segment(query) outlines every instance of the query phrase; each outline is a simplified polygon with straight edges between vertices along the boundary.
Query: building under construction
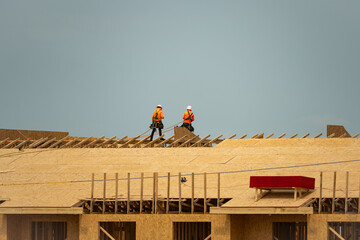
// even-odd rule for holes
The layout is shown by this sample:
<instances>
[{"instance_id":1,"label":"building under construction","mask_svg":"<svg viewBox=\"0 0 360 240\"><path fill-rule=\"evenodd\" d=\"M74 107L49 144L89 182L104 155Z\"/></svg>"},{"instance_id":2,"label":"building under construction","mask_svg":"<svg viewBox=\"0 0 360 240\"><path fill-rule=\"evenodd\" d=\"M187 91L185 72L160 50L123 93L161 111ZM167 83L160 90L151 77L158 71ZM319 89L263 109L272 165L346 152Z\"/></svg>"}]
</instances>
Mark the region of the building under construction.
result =
<instances>
[{"instance_id":1,"label":"building under construction","mask_svg":"<svg viewBox=\"0 0 360 240\"><path fill-rule=\"evenodd\" d=\"M266 135L262 133L252 136L240 135L209 137L201 137L179 127L174 127L174 135L164 140L159 137L150 142L149 136L100 138L73 137L66 132L50 132L0 129L0 239L20 240L109 240L155 239L160 240L231 240L235 239L290 240L360 239L360 140L357 135L352 136L341 126L329 125L325 135ZM265 177L269 179L282 179L281 186L273 182L250 187L250 178ZM314 187L308 187L291 179L314 179Z\"/></svg>"}]
</instances>

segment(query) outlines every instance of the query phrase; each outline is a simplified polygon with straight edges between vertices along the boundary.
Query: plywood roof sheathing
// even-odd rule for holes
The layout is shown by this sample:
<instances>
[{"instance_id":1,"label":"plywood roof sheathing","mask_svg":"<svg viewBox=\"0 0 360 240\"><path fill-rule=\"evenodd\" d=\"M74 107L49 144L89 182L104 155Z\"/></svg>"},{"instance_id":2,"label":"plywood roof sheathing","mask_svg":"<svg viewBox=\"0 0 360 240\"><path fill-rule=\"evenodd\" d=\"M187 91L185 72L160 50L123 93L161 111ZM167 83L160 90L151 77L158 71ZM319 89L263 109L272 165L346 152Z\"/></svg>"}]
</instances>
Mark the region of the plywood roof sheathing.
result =
<instances>
[{"instance_id":1,"label":"plywood roof sheathing","mask_svg":"<svg viewBox=\"0 0 360 240\"><path fill-rule=\"evenodd\" d=\"M105 136L103 136L101 137L96 139L87 145L82 147L84 147L89 148L93 146L105 138Z\"/></svg>"},{"instance_id":2,"label":"plywood roof sheathing","mask_svg":"<svg viewBox=\"0 0 360 240\"><path fill-rule=\"evenodd\" d=\"M194 143L195 144L190 145L190 147L194 147L199 146L200 142L201 143L211 136L210 134L205 137L201 139Z\"/></svg>"},{"instance_id":3,"label":"plywood roof sheathing","mask_svg":"<svg viewBox=\"0 0 360 240\"><path fill-rule=\"evenodd\" d=\"M266 139L268 139L274 135L274 133L272 133L265 138Z\"/></svg>"},{"instance_id":4,"label":"plywood roof sheathing","mask_svg":"<svg viewBox=\"0 0 360 240\"><path fill-rule=\"evenodd\" d=\"M150 136L147 136L147 137L141 140L129 148L135 148L139 147L139 146L150 138Z\"/></svg>"},{"instance_id":5,"label":"plywood roof sheathing","mask_svg":"<svg viewBox=\"0 0 360 240\"><path fill-rule=\"evenodd\" d=\"M71 135L67 135L67 136L56 142L49 146L49 148L54 148L60 144L64 141L68 139L70 136Z\"/></svg>"},{"instance_id":6,"label":"plywood roof sheathing","mask_svg":"<svg viewBox=\"0 0 360 240\"><path fill-rule=\"evenodd\" d=\"M92 138L94 137L92 136L89 137L78 143L71 148L74 148L81 147L81 145L82 145L88 141Z\"/></svg>"},{"instance_id":7,"label":"plywood roof sheathing","mask_svg":"<svg viewBox=\"0 0 360 240\"><path fill-rule=\"evenodd\" d=\"M151 141L145 145L140 148L145 148L150 146L161 139L162 137L163 139L164 135L162 135L160 136L154 140Z\"/></svg>"},{"instance_id":8,"label":"plywood roof sheathing","mask_svg":"<svg viewBox=\"0 0 360 240\"><path fill-rule=\"evenodd\" d=\"M296 137L297 135L298 137L298 133L295 134L290 137L291 139Z\"/></svg>"},{"instance_id":9,"label":"plywood roof sheathing","mask_svg":"<svg viewBox=\"0 0 360 240\"><path fill-rule=\"evenodd\" d=\"M311 133L308 133L306 134L301 138L307 138L310 134Z\"/></svg>"},{"instance_id":10,"label":"plywood roof sheathing","mask_svg":"<svg viewBox=\"0 0 360 240\"><path fill-rule=\"evenodd\" d=\"M97 146L95 147L98 148L99 148L107 144L112 141L112 140L116 138L116 136L111 137L113 138L108 139L101 143Z\"/></svg>"},{"instance_id":11,"label":"plywood roof sheathing","mask_svg":"<svg viewBox=\"0 0 360 240\"><path fill-rule=\"evenodd\" d=\"M18 138L15 140L9 142L11 143L9 143L3 147L1 148L4 149L8 148L12 145L17 141L20 139Z\"/></svg>"},{"instance_id":12,"label":"plywood roof sheathing","mask_svg":"<svg viewBox=\"0 0 360 240\"><path fill-rule=\"evenodd\" d=\"M123 148L128 147L129 144L136 141L140 136L140 135L136 137L129 140L120 146L119 147L119 148Z\"/></svg>"},{"instance_id":13,"label":"plywood roof sheathing","mask_svg":"<svg viewBox=\"0 0 360 240\"><path fill-rule=\"evenodd\" d=\"M80 139L80 137L78 137L74 139L62 146L59 148L65 148L69 146Z\"/></svg>"},{"instance_id":14,"label":"plywood roof sheathing","mask_svg":"<svg viewBox=\"0 0 360 240\"><path fill-rule=\"evenodd\" d=\"M169 149L169 147L173 147L178 143L187 137L189 136L185 135L184 136L174 141L174 142L167 146Z\"/></svg>"},{"instance_id":15,"label":"plywood roof sheathing","mask_svg":"<svg viewBox=\"0 0 360 240\"><path fill-rule=\"evenodd\" d=\"M157 148L158 147L164 146L165 148L165 144L171 141L171 140L176 136L174 135L169 138L161 142L154 146L155 147Z\"/></svg>"},{"instance_id":16,"label":"plywood roof sheathing","mask_svg":"<svg viewBox=\"0 0 360 240\"><path fill-rule=\"evenodd\" d=\"M244 135L240 137L240 139L244 139L247 135L248 134L244 134Z\"/></svg>"},{"instance_id":17,"label":"plywood roof sheathing","mask_svg":"<svg viewBox=\"0 0 360 240\"><path fill-rule=\"evenodd\" d=\"M287 133L284 133L278 137L279 139L283 138L286 134Z\"/></svg>"},{"instance_id":18,"label":"plywood roof sheathing","mask_svg":"<svg viewBox=\"0 0 360 240\"><path fill-rule=\"evenodd\" d=\"M213 143L223 136L222 134L220 135L214 139L205 144L204 147L209 146L213 146L211 144Z\"/></svg>"},{"instance_id":19,"label":"plywood roof sheathing","mask_svg":"<svg viewBox=\"0 0 360 240\"><path fill-rule=\"evenodd\" d=\"M192 142L190 141L192 141L198 137L199 137L199 135L195 135L197 136L194 136L183 143L178 146L178 147L182 147L187 146L185 145Z\"/></svg>"},{"instance_id":20,"label":"plywood roof sheathing","mask_svg":"<svg viewBox=\"0 0 360 240\"><path fill-rule=\"evenodd\" d=\"M55 137L51 139L38 146L38 148L44 148L53 142L56 141L56 137Z\"/></svg>"},{"instance_id":21,"label":"plywood roof sheathing","mask_svg":"<svg viewBox=\"0 0 360 240\"><path fill-rule=\"evenodd\" d=\"M318 138L323 135L322 134L322 133L320 133L313 138Z\"/></svg>"}]
</instances>

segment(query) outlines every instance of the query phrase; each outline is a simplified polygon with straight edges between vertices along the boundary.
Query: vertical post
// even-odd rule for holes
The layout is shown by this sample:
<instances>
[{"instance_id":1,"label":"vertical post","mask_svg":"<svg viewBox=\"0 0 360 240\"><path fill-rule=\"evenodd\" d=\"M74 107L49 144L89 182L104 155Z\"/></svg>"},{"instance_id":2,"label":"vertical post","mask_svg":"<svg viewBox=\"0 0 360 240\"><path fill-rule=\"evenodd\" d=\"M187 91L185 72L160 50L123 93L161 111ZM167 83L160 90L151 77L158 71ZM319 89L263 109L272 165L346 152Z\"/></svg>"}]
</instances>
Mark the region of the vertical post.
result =
<instances>
[{"instance_id":1,"label":"vertical post","mask_svg":"<svg viewBox=\"0 0 360 240\"><path fill-rule=\"evenodd\" d=\"M154 178L155 176L155 200L154 198L155 206L155 214L157 214L158 210L158 173L155 173Z\"/></svg>"},{"instance_id":2,"label":"vertical post","mask_svg":"<svg viewBox=\"0 0 360 240\"><path fill-rule=\"evenodd\" d=\"M335 200L336 184L336 172L334 172L333 187L333 191L332 206L332 213L334 213L335 209Z\"/></svg>"},{"instance_id":3,"label":"vertical post","mask_svg":"<svg viewBox=\"0 0 360 240\"><path fill-rule=\"evenodd\" d=\"M218 190L217 203L217 207L220 207L220 172L218 172Z\"/></svg>"},{"instance_id":4,"label":"vertical post","mask_svg":"<svg viewBox=\"0 0 360 240\"><path fill-rule=\"evenodd\" d=\"M167 183L167 193L166 208L166 212L168 215L169 211L169 205L170 189L170 172L168 172Z\"/></svg>"},{"instance_id":5,"label":"vertical post","mask_svg":"<svg viewBox=\"0 0 360 240\"><path fill-rule=\"evenodd\" d=\"M155 171L153 174L153 194L152 194L153 196L152 200L153 198L152 205L152 212L154 215L155 211Z\"/></svg>"},{"instance_id":6,"label":"vertical post","mask_svg":"<svg viewBox=\"0 0 360 240\"><path fill-rule=\"evenodd\" d=\"M348 206L348 189L349 177L349 173L347 170L346 175L346 189L345 204L345 214L347 214Z\"/></svg>"},{"instance_id":7,"label":"vertical post","mask_svg":"<svg viewBox=\"0 0 360 240\"><path fill-rule=\"evenodd\" d=\"M320 172L320 191L319 202L318 213L320 214L322 210L322 188L323 176L323 172Z\"/></svg>"},{"instance_id":8,"label":"vertical post","mask_svg":"<svg viewBox=\"0 0 360 240\"><path fill-rule=\"evenodd\" d=\"M130 212L130 173L128 173L127 186L127 214L131 213Z\"/></svg>"},{"instance_id":9,"label":"vertical post","mask_svg":"<svg viewBox=\"0 0 360 240\"><path fill-rule=\"evenodd\" d=\"M118 208L118 173L116 173L115 176L115 214L117 214Z\"/></svg>"},{"instance_id":10,"label":"vertical post","mask_svg":"<svg viewBox=\"0 0 360 240\"><path fill-rule=\"evenodd\" d=\"M192 173L192 178L191 193L191 212L193 215L194 211L194 173Z\"/></svg>"},{"instance_id":11,"label":"vertical post","mask_svg":"<svg viewBox=\"0 0 360 240\"><path fill-rule=\"evenodd\" d=\"M144 178L144 174L142 171L141 175L141 179L140 194L140 214L142 214L143 208L143 184Z\"/></svg>"},{"instance_id":12,"label":"vertical post","mask_svg":"<svg viewBox=\"0 0 360 240\"><path fill-rule=\"evenodd\" d=\"M94 212L93 211L94 199L94 173L92 173L91 188L91 200L90 213Z\"/></svg>"},{"instance_id":13,"label":"vertical post","mask_svg":"<svg viewBox=\"0 0 360 240\"><path fill-rule=\"evenodd\" d=\"M182 211L181 206L182 208L181 192L181 172L179 172L179 179L178 177L179 183L179 213L180 215Z\"/></svg>"},{"instance_id":14,"label":"vertical post","mask_svg":"<svg viewBox=\"0 0 360 240\"><path fill-rule=\"evenodd\" d=\"M206 213L207 209L207 200L206 187L207 189L206 182L207 182L206 179L206 172L204 172L204 214Z\"/></svg>"},{"instance_id":15,"label":"vertical post","mask_svg":"<svg viewBox=\"0 0 360 240\"><path fill-rule=\"evenodd\" d=\"M106 173L104 173L104 177L103 192L103 211L101 212L105 213L106 201L105 202L106 196Z\"/></svg>"}]
</instances>

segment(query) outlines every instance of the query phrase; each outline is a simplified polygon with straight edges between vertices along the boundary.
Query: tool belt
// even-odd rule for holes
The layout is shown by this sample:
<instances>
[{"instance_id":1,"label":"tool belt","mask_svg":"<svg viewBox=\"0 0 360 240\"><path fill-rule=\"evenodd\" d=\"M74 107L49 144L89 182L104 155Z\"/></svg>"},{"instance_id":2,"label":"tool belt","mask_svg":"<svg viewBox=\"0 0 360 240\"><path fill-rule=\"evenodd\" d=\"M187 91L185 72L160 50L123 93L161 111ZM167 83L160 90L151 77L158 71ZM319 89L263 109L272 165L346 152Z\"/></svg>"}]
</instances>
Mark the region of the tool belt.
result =
<instances>
[{"instance_id":1,"label":"tool belt","mask_svg":"<svg viewBox=\"0 0 360 240\"><path fill-rule=\"evenodd\" d=\"M164 127L163 123L161 122L163 121L153 121L149 128L153 129L156 128L163 129Z\"/></svg>"},{"instance_id":2,"label":"tool belt","mask_svg":"<svg viewBox=\"0 0 360 240\"><path fill-rule=\"evenodd\" d=\"M188 123L184 123L180 126L183 127L187 128L189 131L193 132L194 130L193 126L192 126L190 122L190 124Z\"/></svg>"}]
</instances>

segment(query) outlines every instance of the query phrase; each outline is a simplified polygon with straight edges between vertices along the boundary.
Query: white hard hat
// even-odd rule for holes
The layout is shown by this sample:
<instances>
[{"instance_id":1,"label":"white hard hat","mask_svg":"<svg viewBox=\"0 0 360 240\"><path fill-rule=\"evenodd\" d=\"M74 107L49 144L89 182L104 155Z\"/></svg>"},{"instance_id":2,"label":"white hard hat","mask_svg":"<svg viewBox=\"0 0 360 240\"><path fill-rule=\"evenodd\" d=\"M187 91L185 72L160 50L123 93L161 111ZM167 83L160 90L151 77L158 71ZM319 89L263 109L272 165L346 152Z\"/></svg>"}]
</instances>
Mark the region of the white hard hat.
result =
<instances>
[{"instance_id":1,"label":"white hard hat","mask_svg":"<svg viewBox=\"0 0 360 240\"><path fill-rule=\"evenodd\" d=\"M159 104L158 106L157 104L157 107L161 108L163 107Z\"/></svg>"},{"instance_id":2,"label":"white hard hat","mask_svg":"<svg viewBox=\"0 0 360 240\"><path fill-rule=\"evenodd\" d=\"M189 105L187 108L187 109L192 110L192 106Z\"/></svg>"}]
</instances>

